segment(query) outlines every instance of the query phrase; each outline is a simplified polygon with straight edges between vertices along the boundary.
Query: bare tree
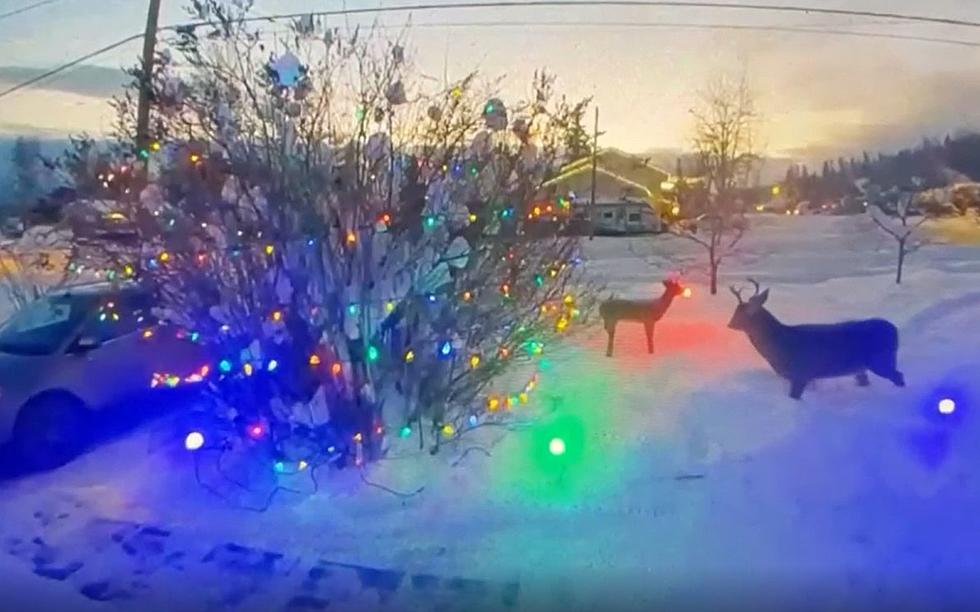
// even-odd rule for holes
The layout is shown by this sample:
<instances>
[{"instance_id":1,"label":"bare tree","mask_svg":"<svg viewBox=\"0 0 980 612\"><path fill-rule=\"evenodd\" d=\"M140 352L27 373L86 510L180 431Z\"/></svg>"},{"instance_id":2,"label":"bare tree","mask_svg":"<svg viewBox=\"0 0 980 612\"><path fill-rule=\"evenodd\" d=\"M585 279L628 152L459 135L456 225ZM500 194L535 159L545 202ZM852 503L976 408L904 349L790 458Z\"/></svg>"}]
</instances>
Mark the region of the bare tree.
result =
<instances>
[{"instance_id":1,"label":"bare tree","mask_svg":"<svg viewBox=\"0 0 980 612\"><path fill-rule=\"evenodd\" d=\"M913 204L912 194L902 194L897 201L895 215L889 215L882 205L878 203L879 214L870 213L871 218L880 229L896 240L898 247L898 253L896 275L896 284L901 284L903 276L903 268L907 256L920 249L924 241L917 239L917 229L931 217L929 214L917 211Z\"/></svg>"},{"instance_id":2,"label":"bare tree","mask_svg":"<svg viewBox=\"0 0 980 612\"><path fill-rule=\"evenodd\" d=\"M717 272L726 257L733 253L747 230L743 204L736 198L736 188L746 183L759 157L753 150L757 117L753 97L744 78L734 81L723 77L714 82L701 94L698 106L690 111L694 119L693 145L701 181L699 188L685 189L682 196L688 201L680 203L683 210L703 210L700 215L689 221L675 226L674 233L699 244L707 251L711 294L717 294Z\"/></svg>"},{"instance_id":3,"label":"bare tree","mask_svg":"<svg viewBox=\"0 0 980 612\"><path fill-rule=\"evenodd\" d=\"M311 18L292 24L289 36L269 42L242 10L228 11L219 0L205 0L198 15L205 33L183 30L162 45L182 59L179 70L163 51L153 81L150 150L136 153L147 158L156 175L125 211L139 224L138 252L113 257L122 276L136 276L156 289L163 321L211 350L215 360L194 372L162 373L154 381L206 380L220 402L234 408L235 429L249 446L259 437L283 464L316 466L329 453L377 456L386 430L429 440L432 452L482 419L500 419L525 400L536 379L511 393L499 376L518 364L527 366L589 306L592 293L577 262L578 242L557 232L532 236L529 217L545 183L557 173L576 105L557 101L551 76L536 74L530 98L505 101L483 88L475 74L441 87L422 81L402 43L358 30L343 33ZM132 133L134 88L116 100L121 140Z\"/></svg>"}]
</instances>

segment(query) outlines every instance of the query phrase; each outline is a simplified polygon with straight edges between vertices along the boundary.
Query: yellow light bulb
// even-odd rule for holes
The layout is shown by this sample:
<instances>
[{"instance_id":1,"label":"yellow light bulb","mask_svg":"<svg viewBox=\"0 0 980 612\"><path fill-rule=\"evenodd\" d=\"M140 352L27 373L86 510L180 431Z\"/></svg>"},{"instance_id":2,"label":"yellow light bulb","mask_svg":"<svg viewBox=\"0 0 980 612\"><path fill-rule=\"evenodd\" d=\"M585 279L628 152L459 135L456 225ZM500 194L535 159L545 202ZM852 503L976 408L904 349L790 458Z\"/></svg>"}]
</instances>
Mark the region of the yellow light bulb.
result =
<instances>
[{"instance_id":1,"label":"yellow light bulb","mask_svg":"<svg viewBox=\"0 0 980 612\"><path fill-rule=\"evenodd\" d=\"M415 354L413 350L410 349L405 353L404 357L404 361L407 363L411 363L413 362L415 358Z\"/></svg>"},{"instance_id":2,"label":"yellow light bulb","mask_svg":"<svg viewBox=\"0 0 980 612\"><path fill-rule=\"evenodd\" d=\"M471 368L476 368L480 365L481 359L479 355L472 355L469 361Z\"/></svg>"}]
</instances>

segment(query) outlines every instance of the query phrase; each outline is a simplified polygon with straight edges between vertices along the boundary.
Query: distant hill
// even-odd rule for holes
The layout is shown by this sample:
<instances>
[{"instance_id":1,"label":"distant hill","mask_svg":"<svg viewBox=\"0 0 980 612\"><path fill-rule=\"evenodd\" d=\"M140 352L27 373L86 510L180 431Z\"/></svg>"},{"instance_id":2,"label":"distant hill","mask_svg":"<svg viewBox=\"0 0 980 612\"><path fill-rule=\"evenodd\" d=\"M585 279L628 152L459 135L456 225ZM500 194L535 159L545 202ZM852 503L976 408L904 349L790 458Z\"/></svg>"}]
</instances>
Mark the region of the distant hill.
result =
<instances>
[{"instance_id":1,"label":"distant hill","mask_svg":"<svg viewBox=\"0 0 980 612\"><path fill-rule=\"evenodd\" d=\"M668 171L672 174L677 174L677 159L681 159L682 170L686 174L695 174L694 158L691 154L677 149L669 149L659 148L651 149L635 154L639 157L647 159L650 164ZM758 180L760 185L771 184L785 178L788 169L792 166L799 165L800 160L776 157L765 157L758 170L759 175Z\"/></svg>"}]
</instances>

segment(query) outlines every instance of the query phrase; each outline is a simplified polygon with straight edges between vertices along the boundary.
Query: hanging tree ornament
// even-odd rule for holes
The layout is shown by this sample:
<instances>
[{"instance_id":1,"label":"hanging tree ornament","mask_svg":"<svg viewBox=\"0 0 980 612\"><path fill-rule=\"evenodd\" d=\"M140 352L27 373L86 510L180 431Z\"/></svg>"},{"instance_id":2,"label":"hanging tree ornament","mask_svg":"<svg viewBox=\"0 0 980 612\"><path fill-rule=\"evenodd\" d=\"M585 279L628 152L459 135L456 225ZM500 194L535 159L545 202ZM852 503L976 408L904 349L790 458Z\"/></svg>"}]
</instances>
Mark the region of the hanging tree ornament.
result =
<instances>
[{"instance_id":1,"label":"hanging tree ornament","mask_svg":"<svg viewBox=\"0 0 980 612\"><path fill-rule=\"evenodd\" d=\"M293 92L293 98L297 101L302 101L308 96L312 89L312 85L308 76L303 76L297 84Z\"/></svg>"},{"instance_id":2,"label":"hanging tree ornament","mask_svg":"<svg viewBox=\"0 0 980 612\"><path fill-rule=\"evenodd\" d=\"M278 85L289 88L294 86L301 78L303 71L302 65L299 60L291 51L288 51L269 63L269 69L271 70Z\"/></svg>"},{"instance_id":3,"label":"hanging tree ornament","mask_svg":"<svg viewBox=\"0 0 980 612\"><path fill-rule=\"evenodd\" d=\"M483 130L475 135L469 146L468 151L469 156L479 158L486 157L491 152L492 148L491 134L487 131Z\"/></svg>"},{"instance_id":4,"label":"hanging tree ornament","mask_svg":"<svg viewBox=\"0 0 980 612\"><path fill-rule=\"evenodd\" d=\"M186 94L186 87L180 79L171 75L165 79L159 95L159 102L158 107L167 115L172 115L179 111L183 105Z\"/></svg>"},{"instance_id":5,"label":"hanging tree ornament","mask_svg":"<svg viewBox=\"0 0 980 612\"><path fill-rule=\"evenodd\" d=\"M528 121L524 118L516 118L513 123L511 128L514 134L522 140L526 140L530 133L530 126Z\"/></svg>"},{"instance_id":6,"label":"hanging tree ornament","mask_svg":"<svg viewBox=\"0 0 980 612\"><path fill-rule=\"evenodd\" d=\"M392 58L396 65L400 64L404 62L404 48L400 45L394 45L392 48Z\"/></svg>"},{"instance_id":7,"label":"hanging tree ornament","mask_svg":"<svg viewBox=\"0 0 980 612\"><path fill-rule=\"evenodd\" d=\"M508 122L507 115L507 111L503 101L498 98L492 98L485 103L483 110L483 115L486 127L489 129L497 131L506 129Z\"/></svg>"},{"instance_id":8,"label":"hanging tree ornament","mask_svg":"<svg viewBox=\"0 0 980 612\"><path fill-rule=\"evenodd\" d=\"M386 100L393 106L400 105L407 102L407 97L404 85L399 79L389 85L386 92Z\"/></svg>"},{"instance_id":9,"label":"hanging tree ornament","mask_svg":"<svg viewBox=\"0 0 980 612\"><path fill-rule=\"evenodd\" d=\"M373 162L377 162L386 156L389 151L389 138L387 134L382 132L376 132L369 137L365 147L365 154L368 159Z\"/></svg>"},{"instance_id":10,"label":"hanging tree ornament","mask_svg":"<svg viewBox=\"0 0 980 612\"><path fill-rule=\"evenodd\" d=\"M442 117L442 109L437 105L431 105L427 110L427 116L433 121L439 121Z\"/></svg>"},{"instance_id":11,"label":"hanging tree ornament","mask_svg":"<svg viewBox=\"0 0 980 612\"><path fill-rule=\"evenodd\" d=\"M385 113L384 109L380 107L375 109L374 114L374 120L376 123L380 123L384 121L385 117Z\"/></svg>"},{"instance_id":12,"label":"hanging tree ornament","mask_svg":"<svg viewBox=\"0 0 980 612\"><path fill-rule=\"evenodd\" d=\"M471 248L469 243L463 236L457 236L450 244L445 253L443 259L448 265L454 268L459 269L465 268L468 263Z\"/></svg>"}]
</instances>

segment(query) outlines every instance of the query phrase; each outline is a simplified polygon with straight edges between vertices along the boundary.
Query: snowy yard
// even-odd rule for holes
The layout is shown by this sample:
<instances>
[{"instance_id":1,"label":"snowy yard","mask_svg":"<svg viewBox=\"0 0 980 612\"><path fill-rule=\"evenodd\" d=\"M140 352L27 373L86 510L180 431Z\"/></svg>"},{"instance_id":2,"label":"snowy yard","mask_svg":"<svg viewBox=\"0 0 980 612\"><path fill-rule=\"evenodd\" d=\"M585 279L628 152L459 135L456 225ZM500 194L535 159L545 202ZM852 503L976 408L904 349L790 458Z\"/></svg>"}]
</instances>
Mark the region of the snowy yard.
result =
<instances>
[{"instance_id":1,"label":"snowy yard","mask_svg":"<svg viewBox=\"0 0 980 612\"><path fill-rule=\"evenodd\" d=\"M622 324L613 359L604 358L605 335L597 326L550 353L530 405L514 409L525 424L513 429L479 428L437 456L412 455L412 443L404 442L365 474L370 481L412 496L399 496L364 483L356 472L320 473L317 494L277 493L265 513L233 508L195 483L192 455L183 450L171 419L159 419L55 472L0 483L0 586L18 601L37 591L68 609L365 609L381 604L391 610L510 608L587 610L621 607L684 609L707 603L714 609L943 609L980 598L974 579L980 572L980 473L980 246L927 245L907 262L905 285L894 285L894 243L863 217L758 217L742 255L723 266L723 287L751 275L772 292L767 307L785 323L820 322L876 316L892 319L902 333L899 363L910 385L902 390L879 378L861 389L850 379L820 381L798 403L741 334L726 328L736 302L726 289L710 297L698 269L682 264L694 297L676 301L656 330L656 355L647 355L641 326ZM697 253L695 244L663 236L637 239L598 239L587 244L590 270L622 296L651 297L661 294L661 278ZM312 492L310 476L302 472L282 484ZM957 400L956 413L940 416L935 405L944 396ZM551 457L547 443L556 436L567 442L566 455Z\"/></svg>"}]
</instances>

